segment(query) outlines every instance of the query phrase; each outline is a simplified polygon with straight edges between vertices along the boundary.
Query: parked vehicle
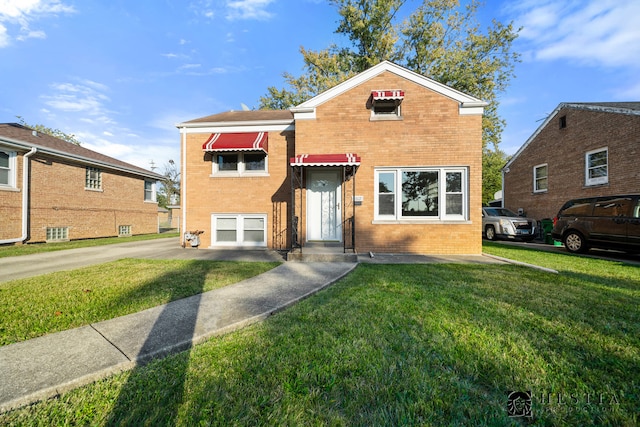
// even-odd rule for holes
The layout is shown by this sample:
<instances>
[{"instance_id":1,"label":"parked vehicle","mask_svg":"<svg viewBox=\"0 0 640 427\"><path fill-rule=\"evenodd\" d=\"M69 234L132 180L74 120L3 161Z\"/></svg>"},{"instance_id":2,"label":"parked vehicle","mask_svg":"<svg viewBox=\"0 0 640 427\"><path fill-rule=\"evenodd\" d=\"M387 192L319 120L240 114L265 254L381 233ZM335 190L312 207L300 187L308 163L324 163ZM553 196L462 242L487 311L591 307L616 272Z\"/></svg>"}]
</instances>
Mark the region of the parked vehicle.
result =
<instances>
[{"instance_id":1,"label":"parked vehicle","mask_svg":"<svg viewBox=\"0 0 640 427\"><path fill-rule=\"evenodd\" d=\"M488 240L495 240L499 238L529 241L533 240L536 235L536 220L529 218L522 217L506 208L492 207L482 207L482 218L483 232Z\"/></svg>"},{"instance_id":2,"label":"parked vehicle","mask_svg":"<svg viewBox=\"0 0 640 427\"><path fill-rule=\"evenodd\" d=\"M554 227L552 233L552 237L563 242L568 251L576 253L584 252L591 248L616 249L626 251L640 251L640 195L617 195L613 196L575 199L565 203L554 220Z\"/></svg>"}]
</instances>

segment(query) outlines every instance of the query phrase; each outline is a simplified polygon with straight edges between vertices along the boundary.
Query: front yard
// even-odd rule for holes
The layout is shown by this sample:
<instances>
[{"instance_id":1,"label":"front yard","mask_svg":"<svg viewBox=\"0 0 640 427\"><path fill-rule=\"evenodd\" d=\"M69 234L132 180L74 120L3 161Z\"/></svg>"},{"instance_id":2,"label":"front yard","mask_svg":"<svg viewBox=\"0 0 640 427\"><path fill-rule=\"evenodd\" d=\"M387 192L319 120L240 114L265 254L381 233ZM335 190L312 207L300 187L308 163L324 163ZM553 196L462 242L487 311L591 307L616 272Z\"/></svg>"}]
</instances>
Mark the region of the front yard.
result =
<instances>
[{"instance_id":1,"label":"front yard","mask_svg":"<svg viewBox=\"0 0 640 427\"><path fill-rule=\"evenodd\" d=\"M488 244L485 251L560 270L558 275L518 266L433 264L425 265L362 265L334 286L260 323L197 346L185 352L112 377L27 408L0 415L0 424L31 425L414 425L594 425L637 426L640 403L640 267L555 253L536 253Z\"/></svg>"}]
</instances>

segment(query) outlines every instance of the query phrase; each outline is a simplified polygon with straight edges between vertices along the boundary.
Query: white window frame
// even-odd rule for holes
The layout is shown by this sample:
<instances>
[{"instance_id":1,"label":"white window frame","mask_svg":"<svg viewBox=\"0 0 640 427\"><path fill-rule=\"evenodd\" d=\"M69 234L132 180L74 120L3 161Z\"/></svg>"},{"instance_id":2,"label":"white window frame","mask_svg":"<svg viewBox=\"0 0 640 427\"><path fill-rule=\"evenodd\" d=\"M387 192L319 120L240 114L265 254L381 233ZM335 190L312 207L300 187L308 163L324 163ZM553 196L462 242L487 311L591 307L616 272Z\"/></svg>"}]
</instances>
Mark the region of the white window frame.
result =
<instances>
[{"instance_id":1,"label":"white window frame","mask_svg":"<svg viewBox=\"0 0 640 427\"><path fill-rule=\"evenodd\" d=\"M156 181L148 180L144 180L144 201L147 202L151 202L155 203L157 202L156 191ZM151 195L150 199L147 197L147 184L151 184L151 190L150 188Z\"/></svg>"},{"instance_id":2,"label":"white window frame","mask_svg":"<svg viewBox=\"0 0 640 427\"><path fill-rule=\"evenodd\" d=\"M401 104L400 100L391 99L389 100L381 100L373 101L371 105L371 113L370 120L373 121L396 120L402 120ZM376 103L390 104L394 103L395 107L394 112L376 112Z\"/></svg>"},{"instance_id":3,"label":"white window frame","mask_svg":"<svg viewBox=\"0 0 640 427\"><path fill-rule=\"evenodd\" d=\"M215 213L211 215L211 231L212 235L211 244L212 247L250 247L267 248L267 233L268 227L266 214L237 214ZM219 242L217 240L217 225L216 220L220 218L231 218L236 219L236 242L225 241ZM263 235L263 242L244 242L244 233L245 229L244 224L245 219L255 219L253 218L262 219L264 224Z\"/></svg>"},{"instance_id":4,"label":"white window frame","mask_svg":"<svg viewBox=\"0 0 640 427\"><path fill-rule=\"evenodd\" d=\"M103 189L102 170L98 168L87 166L85 176L85 190L100 191ZM90 174L93 172L97 173L97 178L92 178Z\"/></svg>"},{"instance_id":5,"label":"white window frame","mask_svg":"<svg viewBox=\"0 0 640 427\"><path fill-rule=\"evenodd\" d=\"M598 149L592 150L585 153L585 186L593 186L607 184L609 175L609 164L608 147L603 147ZM606 169L606 175L601 177L590 178L589 173L591 169L595 169L596 167L590 167L589 162L590 156L602 152L606 152L606 163L604 166ZM601 167L603 166L596 166Z\"/></svg>"},{"instance_id":6,"label":"white window frame","mask_svg":"<svg viewBox=\"0 0 640 427\"><path fill-rule=\"evenodd\" d=\"M423 223L452 221L457 222L469 220L469 202L468 167L376 167L374 173L374 221L381 222L394 222ZM438 172L438 216L402 216L402 172ZM393 173L395 186L394 193L394 215L379 215L379 175L382 173ZM462 214L446 214L446 198L447 194L462 194ZM461 192L447 192L446 180L447 174L453 172L462 173Z\"/></svg>"},{"instance_id":7,"label":"white window frame","mask_svg":"<svg viewBox=\"0 0 640 427\"><path fill-rule=\"evenodd\" d=\"M9 189L16 189L16 177L17 173L16 162L17 154L15 151L11 151L0 149L0 153L1 152L8 155L8 167L3 169L8 171L8 183L0 183L0 188Z\"/></svg>"},{"instance_id":8,"label":"white window frame","mask_svg":"<svg viewBox=\"0 0 640 427\"><path fill-rule=\"evenodd\" d=\"M545 164L540 164L533 167L533 192L537 193L548 192L548 180L549 172L548 163L543 163ZM539 180L544 179L542 178L546 179L546 188L540 188L538 184ZM542 177L538 173L539 169L544 168L542 167L546 167L546 176Z\"/></svg>"},{"instance_id":9,"label":"white window frame","mask_svg":"<svg viewBox=\"0 0 640 427\"><path fill-rule=\"evenodd\" d=\"M211 176L222 177L256 176L268 176L268 153L264 152L248 151L247 152L241 151L229 151L227 152L215 152L212 156L212 171ZM244 158L245 154L264 154L265 158L265 165L264 170L247 170ZM238 156L238 166L237 170L229 171L219 170L218 162L217 160L219 155L229 155L229 154Z\"/></svg>"}]
</instances>

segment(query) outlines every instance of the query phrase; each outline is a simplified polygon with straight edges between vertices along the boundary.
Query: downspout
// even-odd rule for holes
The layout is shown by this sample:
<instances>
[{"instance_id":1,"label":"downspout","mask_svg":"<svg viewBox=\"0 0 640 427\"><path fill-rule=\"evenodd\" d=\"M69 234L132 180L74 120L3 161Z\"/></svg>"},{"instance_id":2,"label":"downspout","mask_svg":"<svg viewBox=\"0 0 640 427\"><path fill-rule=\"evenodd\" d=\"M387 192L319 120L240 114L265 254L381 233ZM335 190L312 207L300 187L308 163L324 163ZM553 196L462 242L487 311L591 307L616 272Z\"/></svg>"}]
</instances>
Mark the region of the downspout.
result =
<instances>
[{"instance_id":1,"label":"downspout","mask_svg":"<svg viewBox=\"0 0 640 427\"><path fill-rule=\"evenodd\" d=\"M37 152L37 148L33 147L23 157L23 168L22 172L23 178L22 193L22 233L21 237L12 239L0 240L0 244L4 244L24 242L28 236L28 230L29 208L28 204L29 198L29 158Z\"/></svg>"},{"instance_id":2,"label":"downspout","mask_svg":"<svg viewBox=\"0 0 640 427\"><path fill-rule=\"evenodd\" d=\"M180 241L183 248L186 247L186 242L184 237L186 232L187 198L186 194L187 194L187 177L186 142L186 132L185 128L182 128L182 150L181 169L182 167L181 176L181 195L180 195L182 218L182 224Z\"/></svg>"}]
</instances>

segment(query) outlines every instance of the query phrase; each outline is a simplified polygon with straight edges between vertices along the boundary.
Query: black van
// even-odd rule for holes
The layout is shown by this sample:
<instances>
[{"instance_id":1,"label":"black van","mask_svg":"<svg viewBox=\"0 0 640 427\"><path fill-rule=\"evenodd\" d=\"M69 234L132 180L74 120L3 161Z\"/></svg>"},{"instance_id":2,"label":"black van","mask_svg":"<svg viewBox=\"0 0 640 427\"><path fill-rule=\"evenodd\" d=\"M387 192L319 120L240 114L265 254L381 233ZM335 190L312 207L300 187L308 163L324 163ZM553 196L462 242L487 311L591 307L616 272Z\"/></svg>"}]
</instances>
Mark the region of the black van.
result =
<instances>
[{"instance_id":1,"label":"black van","mask_svg":"<svg viewBox=\"0 0 640 427\"><path fill-rule=\"evenodd\" d=\"M628 251L640 251L640 195L635 194L576 199L569 201L563 205L554 221L552 237L563 242L568 251L576 253L585 251L592 247Z\"/></svg>"}]
</instances>

